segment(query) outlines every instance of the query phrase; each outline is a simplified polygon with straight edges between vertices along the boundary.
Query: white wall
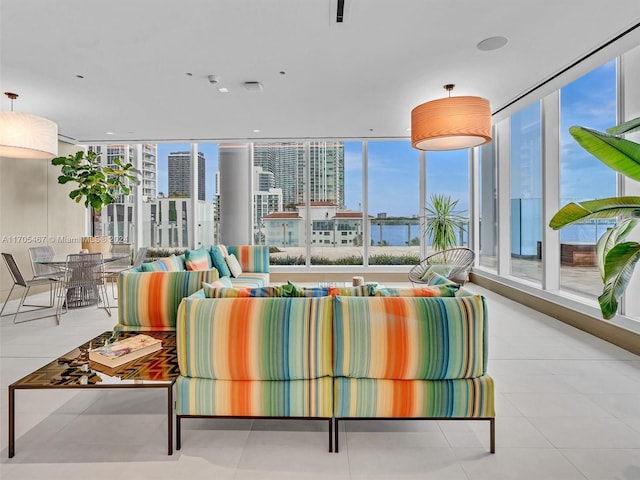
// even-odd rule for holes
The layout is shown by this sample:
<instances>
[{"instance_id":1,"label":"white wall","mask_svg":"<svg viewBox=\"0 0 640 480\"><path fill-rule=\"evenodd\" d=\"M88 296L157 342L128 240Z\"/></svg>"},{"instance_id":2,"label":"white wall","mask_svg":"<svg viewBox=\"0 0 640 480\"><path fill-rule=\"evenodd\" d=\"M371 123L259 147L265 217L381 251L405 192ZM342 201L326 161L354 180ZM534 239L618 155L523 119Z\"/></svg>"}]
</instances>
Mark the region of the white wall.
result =
<instances>
[{"instance_id":1,"label":"white wall","mask_svg":"<svg viewBox=\"0 0 640 480\"><path fill-rule=\"evenodd\" d=\"M25 278L31 278L32 272L27 249L34 246L52 245L57 253L70 253L80 250L80 237L85 234L86 212L84 205L76 203L67 196L73 186L58 184L59 167L54 167L49 160L19 159L0 157L0 251L14 256ZM4 302L13 282L3 260L0 266L0 302ZM81 148L75 145L59 142L59 155L64 156L74 153ZM16 298L15 291L12 298Z\"/></svg>"}]
</instances>

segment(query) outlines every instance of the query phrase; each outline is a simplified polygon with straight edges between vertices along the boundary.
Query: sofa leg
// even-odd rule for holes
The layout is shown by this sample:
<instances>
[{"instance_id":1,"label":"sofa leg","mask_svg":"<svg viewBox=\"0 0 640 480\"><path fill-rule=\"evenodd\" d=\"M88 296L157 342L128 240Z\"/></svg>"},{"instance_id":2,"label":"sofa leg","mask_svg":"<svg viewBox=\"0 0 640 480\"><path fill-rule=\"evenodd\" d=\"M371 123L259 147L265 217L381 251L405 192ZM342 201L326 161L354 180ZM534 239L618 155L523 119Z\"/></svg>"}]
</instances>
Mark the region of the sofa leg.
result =
<instances>
[{"instance_id":1,"label":"sofa leg","mask_svg":"<svg viewBox=\"0 0 640 480\"><path fill-rule=\"evenodd\" d=\"M335 425L335 431L334 429L335 438L334 442L335 446L335 453L339 453L339 420L340 419L336 418L334 419Z\"/></svg>"},{"instance_id":2,"label":"sofa leg","mask_svg":"<svg viewBox=\"0 0 640 480\"><path fill-rule=\"evenodd\" d=\"M333 418L330 418L329 421L329 430L328 428L329 434L329 453L332 453L333 451L333 442L332 444L333 438Z\"/></svg>"},{"instance_id":3,"label":"sofa leg","mask_svg":"<svg viewBox=\"0 0 640 480\"><path fill-rule=\"evenodd\" d=\"M181 448L181 416L177 415L179 416L176 416L176 450L180 450Z\"/></svg>"},{"instance_id":4,"label":"sofa leg","mask_svg":"<svg viewBox=\"0 0 640 480\"><path fill-rule=\"evenodd\" d=\"M495 452L495 418L492 418L488 421L490 421L490 451L493 455Z\"/></svg>"}]
</instances>

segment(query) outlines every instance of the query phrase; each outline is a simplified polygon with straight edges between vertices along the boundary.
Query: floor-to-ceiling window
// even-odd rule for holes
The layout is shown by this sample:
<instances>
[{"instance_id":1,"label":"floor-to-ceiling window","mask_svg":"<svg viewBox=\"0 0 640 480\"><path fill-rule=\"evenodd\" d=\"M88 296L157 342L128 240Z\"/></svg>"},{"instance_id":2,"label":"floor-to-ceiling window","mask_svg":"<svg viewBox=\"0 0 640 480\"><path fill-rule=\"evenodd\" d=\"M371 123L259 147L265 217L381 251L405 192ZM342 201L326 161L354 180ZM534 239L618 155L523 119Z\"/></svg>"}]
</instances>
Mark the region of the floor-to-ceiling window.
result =
<instances>
[{"instance_id":1,"label":"floor-to-ceiling window","mask_svg":"<svg viewBox=\"0 0 640 480\"><path fill-rule=\"evenodd\" d=\"M310 194L312 199L309 210L309 240L312 265L363 265L363 242L365 235L365 230L370 228L366 217L363 213L362 204L362 142L343 142L311 142L310 147Z\"/></svg>"},{"instance_id":2,"label":"floor-to-ceiling window","mask_svg":"<svg viewBox=\"0 0 640 480\"><path fill-rule=\"evenodd\" d=\"M518 112L511 117L510 146L510 201L511 223L510 227L511 239L511 274L517 277L540 282L542 277L542 243L541 137L541 107L539 101Z\"/></svg>"},{"instance_id":3,"label":"floor-to-ceiling window","mask_svg":"<svg viewBox=\"0 0 640 480\"><path fill-rule=\"evenodd\" d=\"M426 157L427 184L426 191L426 200L428 208L433 210L433 201L434 195L443 196L456 205L452 208L457 214L465 219L462 226L457 231L457 246L469 246L469 226L468 222L469 214L469 149L462 150L427 152ZM427 254L433 253L431 238L427 238ZM427 214L427 223L429 219Z\"/></svg>"},{"instance_id":4,"label":"floor-to-ceiling window","mask_svg":"<svg viewBox=\"0 0 640 480\"><path fill-rule=\"evenodd\" d=\"M204 185L202 195L199 197L195 219L197 223L197 245L202 246L208 246L219 243L219 207L220 197L218 189L217 181L219 174L218 162L219 156L219 147L217 143L207 142L198 143L198 158L203 160L204 164L203 168L198 165L198 183Z\"/></svg>"},{"instance_id":5,"label":"floor-to-ceiling window","mask_svg":"<svg viewBox=\"0 0 640 480\"><path fill-rule=\"evenodd\" d=\"M420 219L424 212L419 212L419 152L412 148L409 141L368 141L368 211L371 231L368 261L370 265L411 264L417 263L420 247Z\"/></svg>"},{"instance_id":6,"label":"floor-to-ceiling window","mask_svg":"<svg viewBox=\"0 0 640 480\"><path fill-rule=\"evenodd\" d=\"M572 202L608 197L616 195L616 175L614 171L602 163L579 146L569 133L569 127L574 125L583 126L602 131L616 124L616 61L612 60L560 89L560 196L562 205ZM602 285L596 259L595 246L598 239L606 229L614 224L614 220L590 220L564 228L560 231L561 265L560 286L564 289L595 298L602 292Z\"/></svg>"},{"instance_id":7,"label":"floor-to-ceiling window","mask_svg":"<svg viewBox=\"0 0 640 480\"><path fill-rule=\"evenodd\" d=\"M479 265L495 271L497 267L497 239L498 235L497 228L497 184L496 151L494 142L484 145L478 149L478 153L479 157L478 164L479 203L478 207L479 213L478 225L479 229L479 245L477 251L479 255ZM493 135L495 139L495 128Z\"/></svg>"}]
</instances>

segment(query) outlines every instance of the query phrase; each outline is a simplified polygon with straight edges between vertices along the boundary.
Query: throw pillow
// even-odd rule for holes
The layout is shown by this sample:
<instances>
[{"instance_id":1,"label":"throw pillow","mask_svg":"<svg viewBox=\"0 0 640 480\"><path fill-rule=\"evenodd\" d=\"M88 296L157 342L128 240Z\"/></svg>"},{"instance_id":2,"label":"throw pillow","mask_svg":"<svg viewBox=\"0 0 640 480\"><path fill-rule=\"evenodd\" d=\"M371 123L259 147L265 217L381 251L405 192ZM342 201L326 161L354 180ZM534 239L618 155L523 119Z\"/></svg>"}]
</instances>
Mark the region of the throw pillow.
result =
<instances>
[{"instance_id":1,"label":"throw pillow","mask_svg":"<svg viewBox=\"0 0 640 480\"><path fill-rule=\"evenodd\" d=\"M281 287L259 287L255 288L245 287L215 287L211 284L204 282L202 284L204 294L206 298L227 298L250 297L262 298L267 297L283 297Z\"/></svg>"},{"instance_id":2,"label":"throw pillow","mask_svg":"<svg viewBox=\"0 0 640 480\"><path fill-rule=\"evenodd\" d=\"M440 285L436 286L431 286L411 288L380 288L375 291L375 296L386 297L451 297L455 296L457 291L458 291L459 285Z\"/></svg>"},{"instance_id":3,"label":"throw pillow","mask_svg":"<svg viewBox=\"0 0 640 480\"><path fill-rule=\"evenodd\" d=\"M210 270L212 266L211 258L208 251L204 247L194 250L189 250L185 251L185 264L187 270L195 271Z\"/></svg>"},{"instance_id":4,"label":"throw pillow","mask_svg":"<svg viewBox=\"0 0 640 480\"><path fill-rule=\"evenodd\" d=\"M246 287L228 288L209 288L203 284L203 289L204 293L207 298L232 298L247 297L251 297L251 288Z\"/></svg>"},{"instance_id":5,"label":"throw pillow","mask_svg":"<svg viewBox=\"0 0 640 480\"><path fill-rule=\"evenodd\" d=\"M375 294L376 286L371 284L365 284L365 285L354 287L328 287L328 294L333 297L338 296L374 296Z\"/></svg>"},{"instance_id":6,"label":"throw pillow","mask_svg":"<svg viewBox=\"0 0 640 480\"><path fill-rule=\"evenodd\" d=\"M440 274L435 271L428 270L426 274L421 278L426 281L427 285L455 285L460 286L459 284Z\"/></svg>"},{"instance_id":7,"label":"throw pillow","mask_svg":"<svg viewBox=\"0 0 640 480\"><path fill-rule=\"evenodd\" d=\"M219 246L213 245L210 250L210 254L213 262L213 266L218 270L221 276L230 277L231 273L226 263L225 259L225 255L226 249L223 250L224 246Z\"/></svg>"},{"instance_id":8,"label":"throw pillow","mask_svg":"<svg viewBox=\"0 0 640 480\"><path fill-rule=\"evenodd\" d=\"M425 272L421 277L422 280L427 280L427 276L428 277L433 274L437 274L446 277L450 274L453 269L453 267L449 265L441 264L443 265L431 265Z\"/></svg>"},{"instance_id":9,"label":"throw pillow","mask_svg":"<svg viewBox=\"0 0 640 480\"><path fill-rule=\"evenodd\" d=\"M210 288L232 288L233 286L232 282L231 282L230 278L225 276L226 277L221 277L217 280L213 282L202 282L202 286L204 289L205 285Z\"/></svg>"},{"instance_id":10,"label":"throw pillow","mask_svg":"<svg viewBox=\"0 0 640 480\"><path fill-rule=\"evenodd\" d=\"M226 263L229 268L232 277L239 277L242 273L242 269L237 259L234 254L229 254L225 259Z\"/></svg>"},{"instance_id":11,"label":"throw pillow","mask_svg":"<svg viewBox=\"0 0 640 480\"><path fill-rule=\"evenodd\" d=\"M287 285L283 285L284 293L283 291L283 296L292 297L321 297L329 295L327 287L315 287L309 288L296 285L289 280Z\"/></svg>"},{"instance_id":12,"label":"throw pillow","mask_svg":"<svg viewBox=\"0 0 640 480\"><path fill-rule=\"evenodd\" d=\"M180 258L174 255L170 255L172 256L159 259L153 262L147 262L143 263L141 267L143 272L173 271L179 271L183 270L182 262Z\"/></svg>"}]
</instances>

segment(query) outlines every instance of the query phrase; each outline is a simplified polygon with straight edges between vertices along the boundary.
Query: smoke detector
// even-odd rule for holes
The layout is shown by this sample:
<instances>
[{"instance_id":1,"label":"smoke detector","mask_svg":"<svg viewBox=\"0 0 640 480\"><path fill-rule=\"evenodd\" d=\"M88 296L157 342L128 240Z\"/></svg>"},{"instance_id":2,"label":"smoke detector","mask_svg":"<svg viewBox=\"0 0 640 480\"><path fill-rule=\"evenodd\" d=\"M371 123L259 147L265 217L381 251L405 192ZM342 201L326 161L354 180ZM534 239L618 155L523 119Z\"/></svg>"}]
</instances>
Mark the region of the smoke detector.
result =
<instances>
[{"instance_id":1,"label":"smoke detector","mask_svg":"<svg viewBox=\"0 0 640 480\"><path fill-rule=\"evenodd\" d=\"M259 92L263 90L263 86L260 82L254 81L248 81L243 83L244 88L248 91L257 92Z\"/></svg>"}]
</instances>

